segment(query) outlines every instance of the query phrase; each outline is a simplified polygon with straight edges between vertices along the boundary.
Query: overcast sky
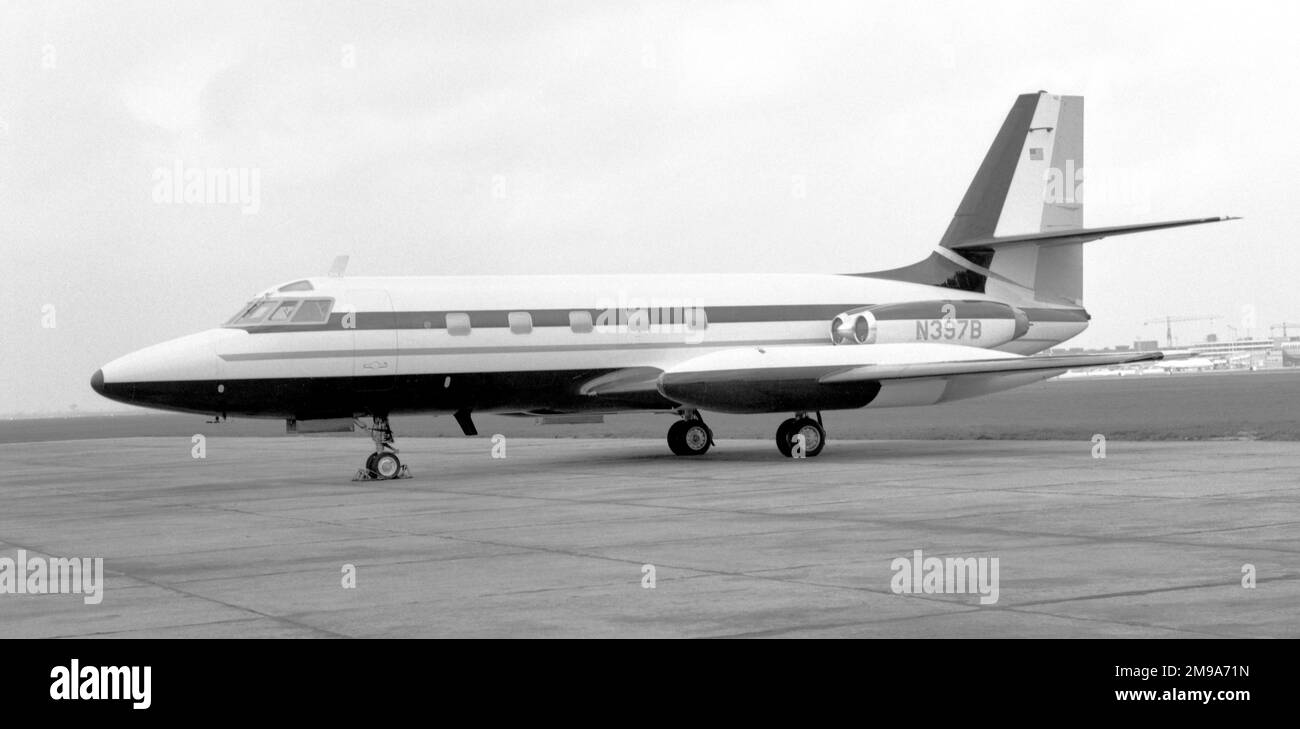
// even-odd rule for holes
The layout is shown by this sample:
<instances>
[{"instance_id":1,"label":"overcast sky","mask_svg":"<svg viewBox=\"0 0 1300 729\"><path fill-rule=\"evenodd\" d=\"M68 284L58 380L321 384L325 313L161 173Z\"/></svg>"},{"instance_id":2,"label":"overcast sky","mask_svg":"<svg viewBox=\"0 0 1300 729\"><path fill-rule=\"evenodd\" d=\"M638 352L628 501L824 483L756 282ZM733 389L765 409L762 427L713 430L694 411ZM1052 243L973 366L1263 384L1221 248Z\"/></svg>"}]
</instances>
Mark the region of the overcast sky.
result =
<instances>
[{"instance_id":1,"label":"overcast sky","mask_svg":"<svg viewBox=\"0 0 1300 729\"><path fill-rule=\"evenodd\" d=\"M1298 14L1296 3L637 3L21 2L0 3L0 335L0 414L114 409L86 384L96 367L134 349L221 323L250 295L274 283L325 272L335 254L349 253L351 274L666 272L857 272L898 266L923 258L938 239L1016 94L1040 90L1086 96L1087 226L1224 214L1244 215L1243 221L1105 240L1085 249L1085 303L1095 318L1076 345L1106 346L1164 334L1143 320L1165 315L1222 317L1174 330L1182 339L1232 335L1229 324L1266 337L1270 323L1300 320L1296 234ZM258 179L257 205L160 203L159 179L176 167L245 168Z\"/></svg>"}]
</instances>

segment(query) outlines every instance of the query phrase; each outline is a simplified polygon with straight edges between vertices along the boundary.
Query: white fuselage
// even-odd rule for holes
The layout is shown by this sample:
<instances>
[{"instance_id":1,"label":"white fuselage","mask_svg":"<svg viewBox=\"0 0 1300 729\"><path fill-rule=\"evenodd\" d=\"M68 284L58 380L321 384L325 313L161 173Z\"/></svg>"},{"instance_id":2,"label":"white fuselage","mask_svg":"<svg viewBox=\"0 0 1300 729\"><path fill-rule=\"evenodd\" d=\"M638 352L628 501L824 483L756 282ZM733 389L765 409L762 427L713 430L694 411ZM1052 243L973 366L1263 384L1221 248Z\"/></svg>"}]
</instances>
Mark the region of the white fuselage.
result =
<instances>
[{"instance_id":1,"label":"white fuselage","mask_svg":"<svg viewBox=\"0 0 1300 729\"><path fill-rule=\"evenodd\" d=\"M831 346L830 321L840 312L866 306L957 300L966 303L996 300L982 294L854 275L757 274L721 275L666 275L314 278L266 291L261 297L282 301L329 300L329 320L303 326L290 320L238 322L142 350L106 364L101 375L106 386L139 383L136 394L150 392L151 383L173 383L161 389L186 390L184 383L210 383L232 398L244 382L278 383L266 393L283 394L287 381L351 381L364 390L415 387L413 378L442 377L448 390L457 376L511 373L531 383L526 373L600 373L641 368L665 371L691 358L740 347ZM1030 317L1029 331L1014 339L988 337L992 325L944 329L936 320L891 322L904 338L931 326L938 343L964 345L1017 354L1036 353L1080 333L1087 318L1041 316L1041 312L1077 313L1082 310L1044 307ZM215 406L210 400L169 404L154 395L135 398L141 404L204 412ZM544 406L533 392L522 403L503 396L476 407L489 410ZM285 406L268 403L265 416L285 415ZM607 405L610 410L641 407L615 401ZM257 416L255 409L240 406L234 411ZM508 387L510 381L492 380L492 387ZM917 333L917 347L931 342Z\"/></svg>"}]
</instances>

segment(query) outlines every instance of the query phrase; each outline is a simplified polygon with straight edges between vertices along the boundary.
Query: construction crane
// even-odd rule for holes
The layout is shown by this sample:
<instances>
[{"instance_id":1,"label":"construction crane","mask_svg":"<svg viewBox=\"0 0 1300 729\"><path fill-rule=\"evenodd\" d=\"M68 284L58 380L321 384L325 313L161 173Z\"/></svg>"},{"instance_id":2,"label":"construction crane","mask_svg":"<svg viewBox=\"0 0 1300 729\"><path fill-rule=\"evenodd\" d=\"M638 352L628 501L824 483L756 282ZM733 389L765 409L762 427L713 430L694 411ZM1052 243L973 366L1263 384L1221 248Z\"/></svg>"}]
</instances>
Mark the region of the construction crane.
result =
<instances>
[{"instance_id":1,"label":"construction crane","mask_svg":"<svg viewBox=\"0 0 1300 729\"><path fill-rule=\"evenodd\" d=\"M1156 319L1148 320L1143 322L1144 326L1159 323L1164 323L1166 327L1166 338L1168 347L1173 347L1172 327L1172 323L1180 323L1202 321L1214 322L1221 317L1177 317L1167 316Z\"/></svg>"},{"instance_id":2,"label":"construction crane","mask_svg":"<svg viewBox=\"0 0 1300 729\"><path fill-rule=\"evenodd\" d=\"M1300 330L1300 323L1283 322L1279 324L1271 325L1269 328L1271 337L1274 331L1278 329L1282 329L1282 338L1285 340L1289 339L1288 332L1288 327L1294 327Z\"/></svg>"}]
</instances>

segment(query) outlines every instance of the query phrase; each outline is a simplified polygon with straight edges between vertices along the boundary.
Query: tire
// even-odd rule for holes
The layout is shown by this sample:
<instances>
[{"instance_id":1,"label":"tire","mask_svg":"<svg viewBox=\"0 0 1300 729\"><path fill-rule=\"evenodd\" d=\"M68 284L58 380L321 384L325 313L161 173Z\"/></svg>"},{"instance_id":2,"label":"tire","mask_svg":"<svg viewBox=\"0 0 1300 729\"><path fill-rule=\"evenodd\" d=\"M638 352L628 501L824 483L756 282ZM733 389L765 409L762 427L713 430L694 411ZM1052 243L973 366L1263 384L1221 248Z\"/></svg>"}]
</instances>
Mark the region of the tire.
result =
<instances>
[{"instance_id":1,"label":"tire","mask_svg":"<svg viewBox=\"0 0 1300 729\"><path fill-rule=\"evenodd\" d=\"M375 459L373 471L378 478L389 479L397 478L400 473L401 469L400 461L395 454L387 453L378 455Z\"/></svg>"},{"instance_id":2,"label":"tire","mask_svg":"<svg viewBox=\"0 0 1300 729\"><path fill-rule=\"evenodd\" d=\"M805 439L805 448L804 457L809 458L819 455L824 448L826 440L825 431L817 421L810 418L789 419L781 423L777 430L776 441L777 446L782 455L793 459L794 441L795 436L802 433Z\"/></svg>"},{"instance_id":3,"label":"tire","mask_svg":"<svg viewBox=\"0 0 1300 729\"><path fill-rule=\"evenodd\" d=\"M375 463L378 456L378 453L372 453L366 458L365 467L367 474L373 477L377 475Z\"/></svg>"},{"instance_id":4,"label":"tire","mask_svg":"<svg viewBox=\"0 0 1300 729\"><path fill-rule=\"evenodd\" d=\"M805 440L805 457L809 458L818 456L825 447L826 438L824 429L817 421L810 418L803 418L795 422L791 430L791 442L795 435L802 434ZM793 441L791 447L793 452Z\"/></svg>"},{"instance_id":5,"label":"tire","mask_svg":"<svg viewBox=\"0 0 1300 729\"><path fill-rule=\"evenodd\" d=\"M692 456L701 455L707 452L711 446L712 436L711 432L703 422L698 420L680 420L672 425L668 432L667 439L670 450L677 456Z\"/></svg>"},{"instance_id":6,"label":"tire","mask_svg":"<svg viewBox=\"0 0 1300 729\"><path fill-rule=\"evenodd\" d=\"M794 432L795 419L791 418L784 421L779 425L776 435L776 444L778 449L782 455L788 458L792 457L792 439Z\"/></svg>"},{"instance_id":7,"label":"tire","mask_svg":"<svg viewBox=\"0 0 1300 729\"><path fill-rule=\"evenodd\" d=\"M682 431L685 429L685 421L676 421L670 428L667 434L667 442L671 451L675 455L681 456L686 455L684 439Z\"/></svg>"}]
</instances>

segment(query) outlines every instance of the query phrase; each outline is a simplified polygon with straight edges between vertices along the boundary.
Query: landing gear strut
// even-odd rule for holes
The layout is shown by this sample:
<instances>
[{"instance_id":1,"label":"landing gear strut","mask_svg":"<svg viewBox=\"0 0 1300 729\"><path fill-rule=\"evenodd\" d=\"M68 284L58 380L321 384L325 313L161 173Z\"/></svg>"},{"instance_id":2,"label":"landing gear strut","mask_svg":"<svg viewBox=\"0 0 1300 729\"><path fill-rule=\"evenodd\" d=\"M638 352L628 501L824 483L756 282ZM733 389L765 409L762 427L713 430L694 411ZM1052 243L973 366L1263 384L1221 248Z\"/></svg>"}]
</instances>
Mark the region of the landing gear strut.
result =
<instances>
[{"instance_id":1,"label":"landing gear strut","mask_svg":"<svg viewBox=\"0 0 1300 729\"><path fill-rule=\"evenodd\" d=\"M697 411L692 409L681 410L682 419L675 423L670 428L667 435L667 441L670 448L675 455L682 456L692 456L705 454L713 444L712 431L704 422Z\"/></svg>"},{"instance_id":2,"label":"landing gear strut","mask_svg":"<svg viewBox=\"0 0 1300 729\"><path fill-rule=\"evenodd\" d=\"M358 419L357 423L359 427L370 432L375 448L374 452L366 458L365 467L357 471L353 481L384 480L410 478L409 469L401 463L396 454L400 451L394 446L394 437L387 416L374 416L371 426L367 426Z\"/></svg>"},{"instance_id":3,"label":"landing gear strut","mask_svg":"<svg viewBox=\"0 0 1300 729\"><path fill-rule=\"evenodd\" d=\"M795 417L782 422L778 428L776 435L776 444L782 455L792 458L803 457L815 457L823 450L826 440L825 430L821 423L820 412L815 419L807 417L806 413L800 412ZM803 436L802 454L799 453L797 436Z\"/></svg>"}]
</instances>

